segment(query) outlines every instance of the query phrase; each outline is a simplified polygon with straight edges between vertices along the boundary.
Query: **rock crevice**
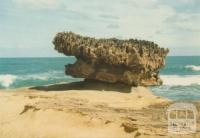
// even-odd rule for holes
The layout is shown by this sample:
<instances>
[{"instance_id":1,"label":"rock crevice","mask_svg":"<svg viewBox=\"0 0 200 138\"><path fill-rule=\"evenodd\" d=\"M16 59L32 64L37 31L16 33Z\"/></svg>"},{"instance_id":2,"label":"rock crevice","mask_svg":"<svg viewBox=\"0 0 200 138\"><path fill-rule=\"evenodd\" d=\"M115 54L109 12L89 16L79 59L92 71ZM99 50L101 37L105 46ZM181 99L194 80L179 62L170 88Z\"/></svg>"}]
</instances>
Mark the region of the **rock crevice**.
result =
<instances>
[{"instance_id":1,"label":"rock crevice","mask_svg":"<svg viewBox=\"0 0 200 138\"><path fill-rule=\"evenodd\" d=\"M80 35L70 32L61 32L56 35L53 41L55 48L58 52L62 53L68 56L75 56L78 60L73 64L66 65L66 74L74 77L85 78L91 80L97 80L112 83L122 83L130 85L138 86L161 85L162 83L159 77L159 69L165 65L165 57L170 50L158 47L158 45L153 42L142 40L133 39L125 40L120 40L115 38L105 39L97 39L89 37L84 37Z\"/></svg>"}]
</instances>

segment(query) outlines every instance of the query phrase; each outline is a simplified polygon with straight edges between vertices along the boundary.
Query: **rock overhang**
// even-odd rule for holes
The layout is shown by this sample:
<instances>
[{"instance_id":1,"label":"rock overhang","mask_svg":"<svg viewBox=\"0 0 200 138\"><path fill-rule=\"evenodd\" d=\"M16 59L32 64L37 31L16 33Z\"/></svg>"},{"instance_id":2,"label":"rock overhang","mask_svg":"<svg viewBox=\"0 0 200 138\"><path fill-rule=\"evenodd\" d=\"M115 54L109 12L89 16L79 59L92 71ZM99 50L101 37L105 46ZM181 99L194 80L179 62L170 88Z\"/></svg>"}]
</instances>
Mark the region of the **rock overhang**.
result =
<instances>
[{"instance_id":1,"label":"rock overhang","mask_svg":"<svg viewBox=\"0 0 200 138\"><path fill-rule=\"evenodd\" d=\"M58 52L62 53L68 56L74 56L78 59L74 64L66 65L66 74L76 77L85 78L85 79L102 81L110 83L122 83L130 85L139 86L161 85L163 83L159 77L159 69L165 65L165 59L170 49L161 48L153 42L148 41L144 40L131 39L125 40L120 40L115 38L105 39L97 39L90 37L86 37L70 32L61 32L56 35L53 41L55 48Z\"/></svg>"}]
</instances>

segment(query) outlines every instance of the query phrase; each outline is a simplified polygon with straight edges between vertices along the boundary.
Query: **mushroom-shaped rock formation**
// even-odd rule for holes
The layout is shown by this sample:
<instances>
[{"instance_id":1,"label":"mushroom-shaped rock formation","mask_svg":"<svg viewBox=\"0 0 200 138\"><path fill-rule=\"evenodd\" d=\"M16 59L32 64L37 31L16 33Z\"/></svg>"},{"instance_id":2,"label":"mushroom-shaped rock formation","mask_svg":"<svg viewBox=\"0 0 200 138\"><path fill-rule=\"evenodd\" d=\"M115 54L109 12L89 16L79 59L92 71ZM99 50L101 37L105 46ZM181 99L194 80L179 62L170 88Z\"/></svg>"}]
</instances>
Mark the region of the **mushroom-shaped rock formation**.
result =
<instances>
[{"instance_id":1,"label":"mushroom-shaped rock formation","mask_svg":"<svg viewBox=\"0 0 200 138\"><path fill-rule=\"evenodd\" d=\"M158 45L153 42L142 40L133 39L125 40L120 40L115 38L105 39L97 39L89 37L85 37L71 32L61 32L56 35L53 42L57 51L64 54L68 56L75 56L78 60L73 64L66 65L66 74L74 77L83 78L90 80L96 80L111 83L122 83L135 86L140 86L161 85L162 82L158 75L159 75L159 69L164 66L165 62L165 57L170 50L158 47Z\"/></svg>"}]
</instances>

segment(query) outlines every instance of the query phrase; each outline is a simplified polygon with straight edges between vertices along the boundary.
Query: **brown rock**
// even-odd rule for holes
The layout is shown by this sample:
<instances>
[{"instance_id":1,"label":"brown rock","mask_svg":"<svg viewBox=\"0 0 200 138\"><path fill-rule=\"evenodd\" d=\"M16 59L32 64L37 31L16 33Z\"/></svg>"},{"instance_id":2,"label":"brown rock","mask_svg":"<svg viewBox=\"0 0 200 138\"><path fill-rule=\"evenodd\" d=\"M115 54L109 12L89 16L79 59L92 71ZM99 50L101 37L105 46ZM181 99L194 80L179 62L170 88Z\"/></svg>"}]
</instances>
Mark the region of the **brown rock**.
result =
<instances>
[{"instance_id":1,"label":"brown rock","mask_svg":"<svg viewBox=\"0 0 200 138\"><path fill-rule=\"evenodd\" d=\"M138 130L137 126L135 124L127 123L122 123L122 125L120 126L124 127L124 131L128 133L130 133Z\"/></svg>"},{"instance_id":2,"label":"brown rock","mask_svg":"<svg viewBox=\"0 0 200 138\"><path fill-rule=\"evenodd\" d=\"M160 68L165 65L164 59L169 51L168 49L160 48L159 49L158 45L152 42L143 40L135 40L131 39L127 40L119 40L114 38L108 39L97 39L88 37L84 37L70 32L63 32L57 34L53 42L57 51L69 56L75 56L77 59L76 63L68 65L66 65L66 74L71 75L74 77L84 78L93 80L97 80L112 83L117 83L117 82L136 86L141 85L145 86L152 85L161 85L162 83L158 75Z\"/></svg>"}]
</instances>

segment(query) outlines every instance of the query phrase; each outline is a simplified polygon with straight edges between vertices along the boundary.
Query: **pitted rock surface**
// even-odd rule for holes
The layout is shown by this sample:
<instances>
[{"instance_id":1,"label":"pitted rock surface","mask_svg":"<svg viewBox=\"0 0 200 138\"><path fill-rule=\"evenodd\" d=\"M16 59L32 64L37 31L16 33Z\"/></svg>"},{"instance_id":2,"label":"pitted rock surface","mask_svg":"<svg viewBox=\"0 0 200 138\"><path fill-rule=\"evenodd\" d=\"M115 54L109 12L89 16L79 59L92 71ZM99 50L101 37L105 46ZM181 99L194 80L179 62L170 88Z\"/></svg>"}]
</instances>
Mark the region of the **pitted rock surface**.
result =
<instances>
[{"instance_id":1,"label":"pitted rock surface","mask_svg":"<svg viewBox=\"0 0 200 138\"><path fill-rule=\"evenodd\" d=\"M75 56L78 60L73 64L66 65L66 74L74 77L83 78L90 80L96 80L111 83L122 83L135 86L141 86L160 85L163 83L159 77L159 69L165 65L165 58L169 51L168 49L161 48L153 42L148 41L144 40L131 39L127 40L120 40L115 38L105 39L97 39L89 37L85 37L71 32L61 32L56 35L53 41L55 48L58 52L62 53L68 56Z\"/></svg>"}]
</instances>

